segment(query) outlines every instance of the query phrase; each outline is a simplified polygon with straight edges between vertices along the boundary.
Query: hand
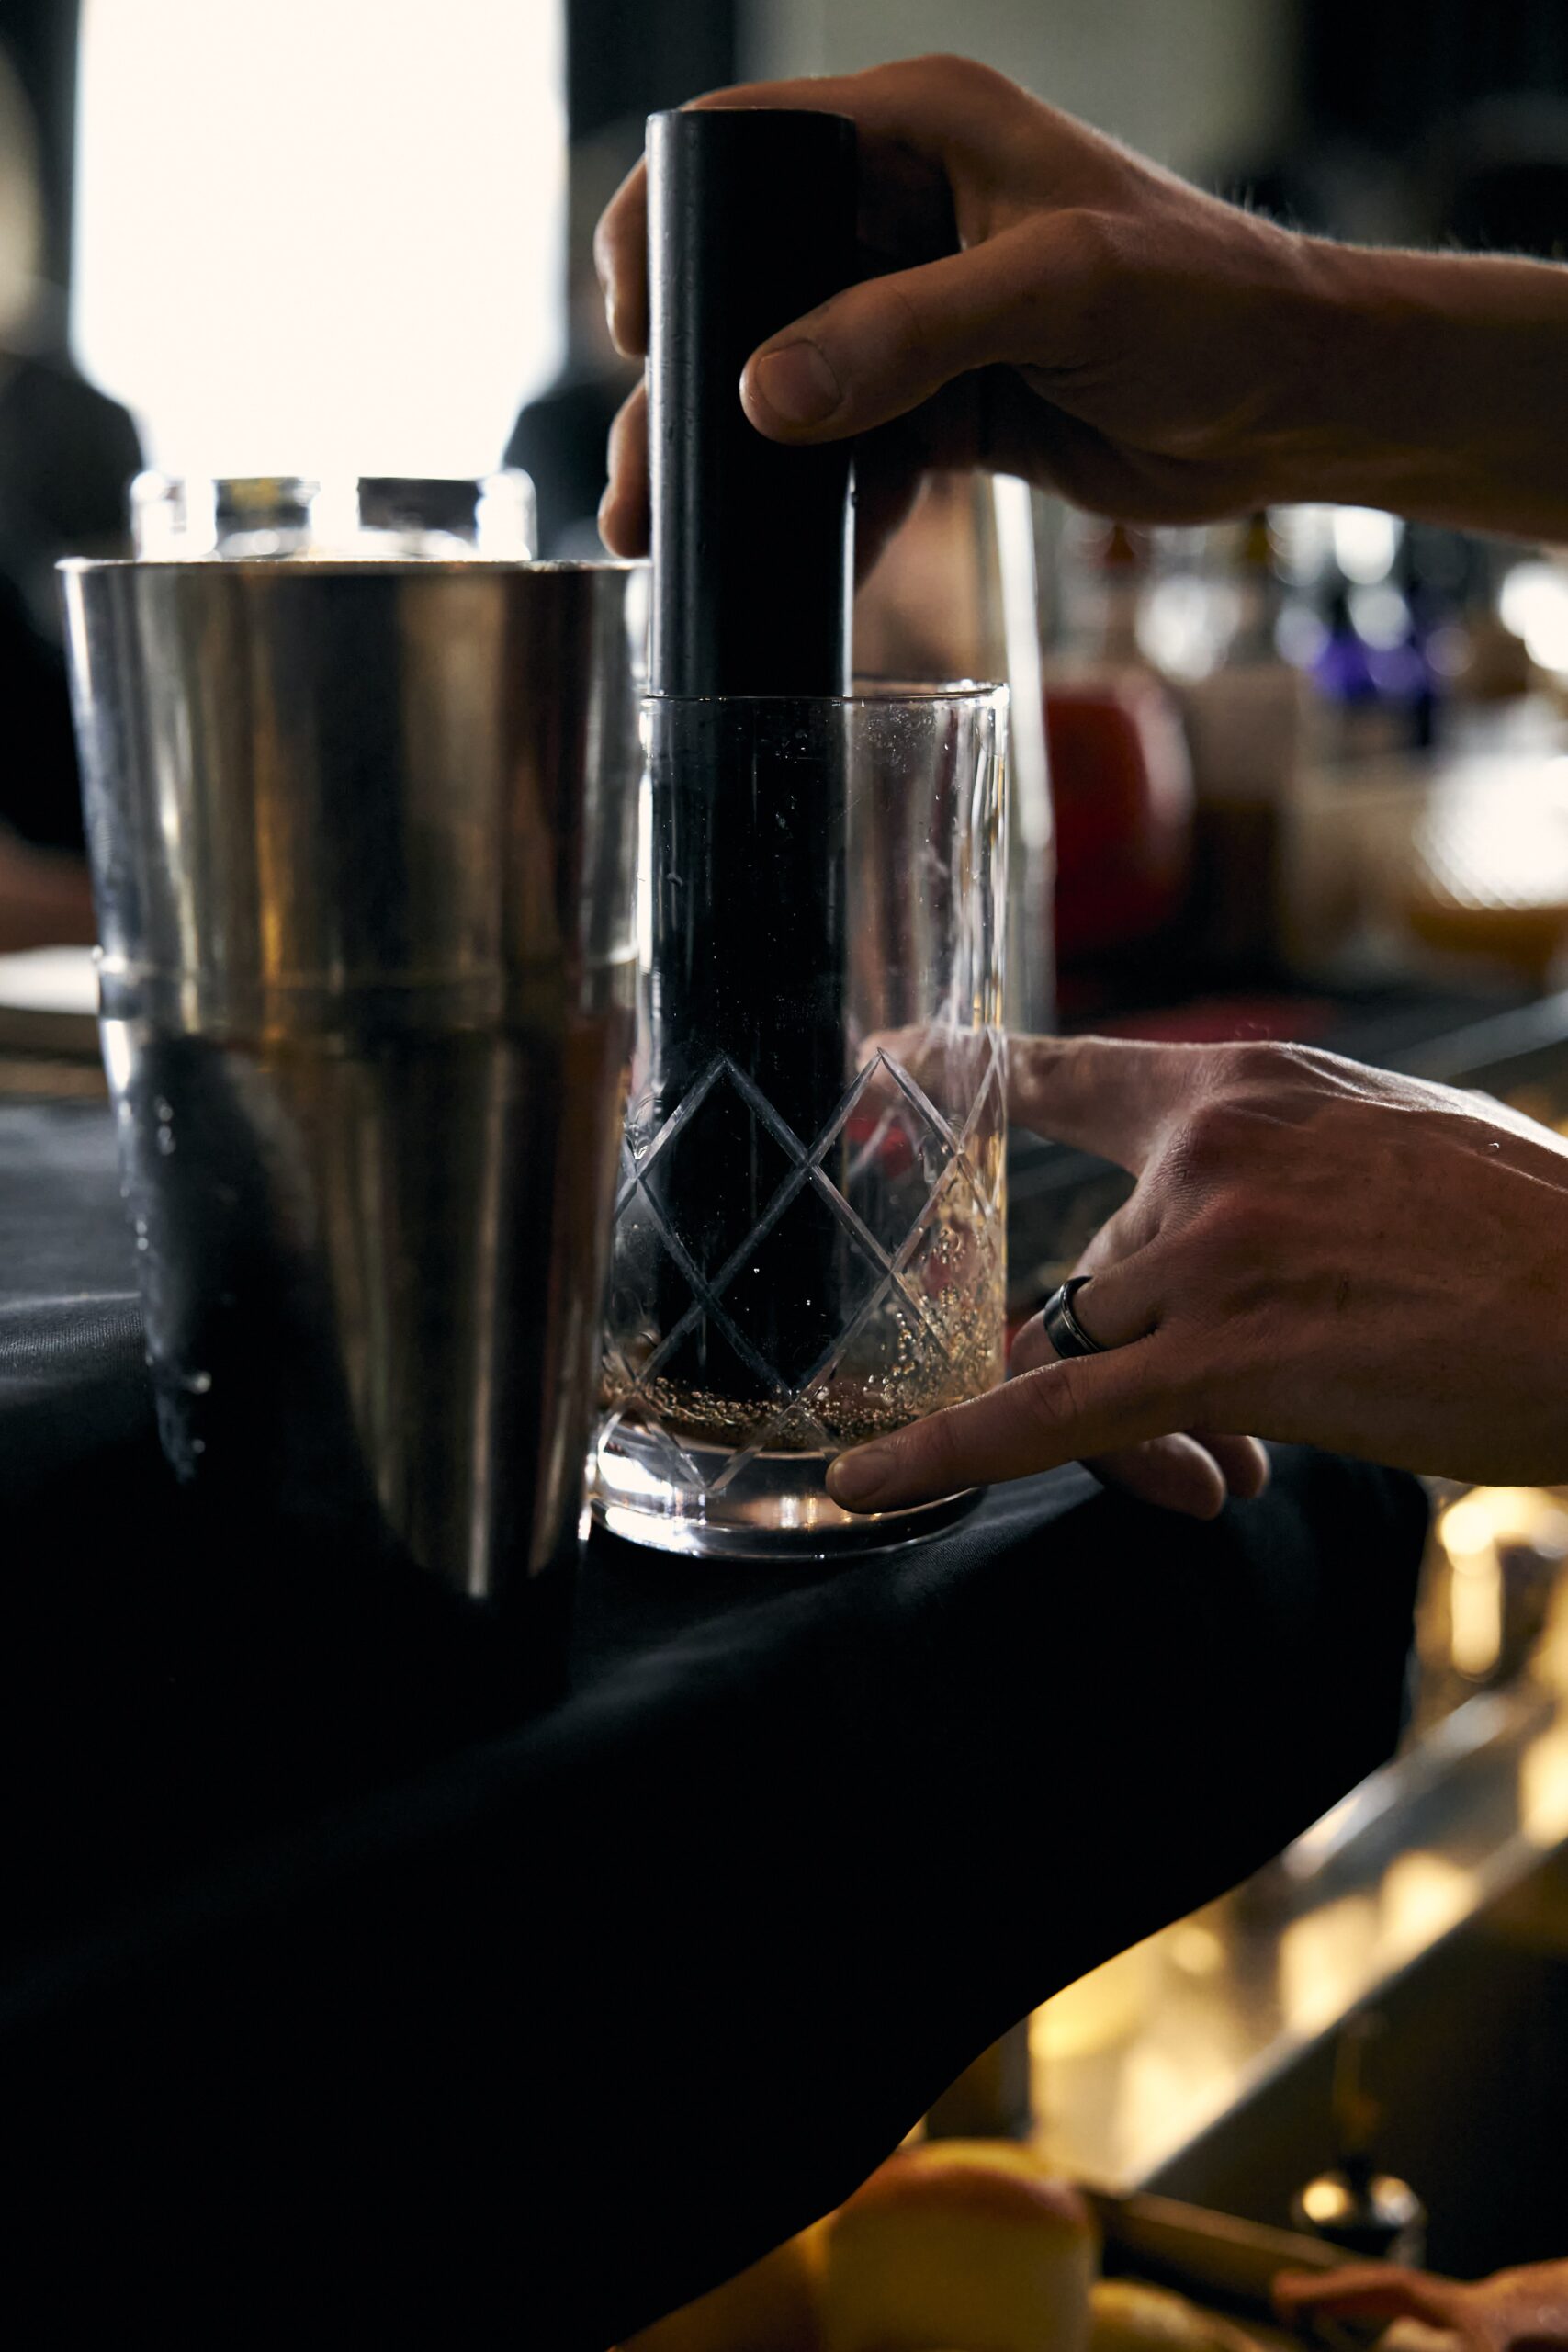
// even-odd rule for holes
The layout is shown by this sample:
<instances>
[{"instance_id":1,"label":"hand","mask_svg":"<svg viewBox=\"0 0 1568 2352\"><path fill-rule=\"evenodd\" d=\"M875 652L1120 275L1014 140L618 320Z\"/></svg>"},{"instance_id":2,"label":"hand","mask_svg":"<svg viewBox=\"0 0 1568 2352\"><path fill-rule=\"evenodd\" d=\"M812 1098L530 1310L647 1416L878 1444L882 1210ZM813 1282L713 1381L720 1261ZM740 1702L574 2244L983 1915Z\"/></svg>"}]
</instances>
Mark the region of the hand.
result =
<instances>
[{"instance_id":1,"label":"hand","mask_svg":"<svg viewBox=\"0 0 1568 2352\"><path fill-rule=\"evenodd\" d=\"M1471 2352L1523 2352L1525 2347L1568 2346L1568 2260L1504 2270L1472 2285L1392 2265L1350 2266L1330 2273L1286 2273L1274 2282L1275 2299L1282 2316L1291 2323L1320 2315L1348 2319L1415 2319L1451 2333Z\"/></svg>"},{"instance_id":2,"label":"hand","mask_svg":"<svg viewBox=\"0 0 1568 2352\"><path fill-rule=\"evenodd\" d=\"M1258 1046L1207 1047L1018 1038L1010 1046L1010 1115L1035 1132L1111 1158L1139 1177L1134 1194L1093 1241L1078 1270L1093 1278L1073 1301L1080 1323L1107 1352L1057 1363L1038 1317L1020 1333L1007 1385L839 1458L828 1476L830 1493L848 1509L882 1510L1130 1447L1175 1430L1241 1430L1482 1483L1545 1483L1568 1476L1568 1409L1562 1401L1562 1348L1568 1288L1568 1143L1493 1102L1298 1048Z\"/></svg>"},{"instance_id":3,"label":"hand","mask_svg":"<svg viewBox=\"0 0 1568 2352\"><path fill-rule=\"evenodd\" d=\"M739 394L755 428L784 443L857 437L857 525L862 569L907 512L924 469L972 467L1021 474L1095 510L1133 521L1198 521L1300 498L1393 505L1430 519L1568 537L1568 476L1556 396L1568 344L1568 277L1548 264L1359 250L1301 236L1201 192L970 61L937 56L842 77L746 85L699 98L697 105L818 107L853 117L861 142L863 281L776 334L746 363ZM648 340L646 176L639 164L604 214L595 244L614 340L625 354L644 355ZM648 542L647 411L640 389L616 419L600 529L615 553L640 555Z\"/></svg>"}]
</instances>

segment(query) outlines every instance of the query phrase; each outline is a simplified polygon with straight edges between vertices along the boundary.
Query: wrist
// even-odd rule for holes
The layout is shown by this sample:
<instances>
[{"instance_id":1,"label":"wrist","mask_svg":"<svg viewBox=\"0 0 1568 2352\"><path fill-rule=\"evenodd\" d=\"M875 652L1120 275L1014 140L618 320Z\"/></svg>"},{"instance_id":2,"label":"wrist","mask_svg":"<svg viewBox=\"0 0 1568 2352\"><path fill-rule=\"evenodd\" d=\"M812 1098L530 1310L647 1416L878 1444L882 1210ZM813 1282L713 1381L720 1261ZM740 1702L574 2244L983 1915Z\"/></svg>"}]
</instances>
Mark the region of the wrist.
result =
<instances>
[{"instance_id":1,"label":"wrist","mask_svg":"<svg viewBox=\"0 0 1568 2352\"><path fill-rule=\"evenodd\" d=\"M1560 384L1568 348L1568 269L1509 258L1356 248L1300 237L1291 280L1282 296L1271 469L1280 483L1273 498L1380 505L1430 520L1533 537L1568 536L1568 481L1560 424Z\"/></svg>"}]
</instances>

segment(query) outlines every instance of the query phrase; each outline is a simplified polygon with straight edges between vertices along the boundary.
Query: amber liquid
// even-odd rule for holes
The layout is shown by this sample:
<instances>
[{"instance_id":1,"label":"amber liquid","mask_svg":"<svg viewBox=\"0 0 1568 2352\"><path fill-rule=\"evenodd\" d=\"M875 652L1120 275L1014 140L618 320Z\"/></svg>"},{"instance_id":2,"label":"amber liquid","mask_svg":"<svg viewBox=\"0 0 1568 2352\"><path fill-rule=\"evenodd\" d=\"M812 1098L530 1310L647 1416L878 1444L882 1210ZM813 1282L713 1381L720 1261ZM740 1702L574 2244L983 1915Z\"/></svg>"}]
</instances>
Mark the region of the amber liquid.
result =
<instances>
[{"instance_id":1,"label":"amber liquid","mask_svg":"<svg viewBox=\"0 0 1568 2352\"><path fill-rule=\"evenodd\" d=\"M646 1323L613 1329L601 1380L600 1407L634 1426L656 1422L684 1443L739 1450L762 1441L768 1453L828 1453L862 1442L994 1387L1002 1376L1005 1309L1004 1219L999 1206L1003 1140L999 1106L968 1147L985 1198L966 1165L953 1164L928 1199L916 1175L920 1214L911 1242L890 1252L895 1271L865 1284L870 1295L849 1295L841 1339L820 1374L782 1391L777 1384L712 1383L671 1374L660 1358L660 1336ZM897 1177L884 1181L863 1166L844 1186L867 1221L885 1233L897 1228ZM851 1250L853 1273L864 1265ZM881 1216L873 1193L884 1194Z\"/></svg>"}]
</instances>

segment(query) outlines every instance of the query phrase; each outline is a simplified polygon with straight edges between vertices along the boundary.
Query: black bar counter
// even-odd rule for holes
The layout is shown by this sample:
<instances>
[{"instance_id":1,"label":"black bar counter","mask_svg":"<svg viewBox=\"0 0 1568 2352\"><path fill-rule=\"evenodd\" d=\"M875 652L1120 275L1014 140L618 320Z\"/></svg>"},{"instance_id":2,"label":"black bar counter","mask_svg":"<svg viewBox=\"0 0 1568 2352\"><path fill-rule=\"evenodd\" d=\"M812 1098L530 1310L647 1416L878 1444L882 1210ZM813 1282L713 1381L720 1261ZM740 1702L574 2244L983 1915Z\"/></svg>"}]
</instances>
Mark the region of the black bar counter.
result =
<instances>
[{"instance_id":1,"label":"black bar counter","mask_svg":"<svg viewBox=\"0 0 1568 2352\"><path fill-rule=\"evenodd\" d=\"M689 1566L596 1537L572 1594L540 1593L534 1634L559 1661L558 1695L536 1706L496 1628L424 1582L267 1529L207 1522L158 1459L104 1111L76 1106L0 1112L0 1487L7 1543L0 1594L0 2101L6 2317L48 2310L51 2341L153 2319L173 2341L235 2342L282 2325L299 2341L499 2343L592 2352L747 2261L848 2191L979 2049L1061 1984L1251 1871L1387 1754L1397 1734L1425 1504L1414 1481L1303 1451L1280 1451L1270 1494L1204 1528L1152 1512L1071 1469L1000 1491L947 1537L826 1576Z\"/></svg>"}]
</instances>

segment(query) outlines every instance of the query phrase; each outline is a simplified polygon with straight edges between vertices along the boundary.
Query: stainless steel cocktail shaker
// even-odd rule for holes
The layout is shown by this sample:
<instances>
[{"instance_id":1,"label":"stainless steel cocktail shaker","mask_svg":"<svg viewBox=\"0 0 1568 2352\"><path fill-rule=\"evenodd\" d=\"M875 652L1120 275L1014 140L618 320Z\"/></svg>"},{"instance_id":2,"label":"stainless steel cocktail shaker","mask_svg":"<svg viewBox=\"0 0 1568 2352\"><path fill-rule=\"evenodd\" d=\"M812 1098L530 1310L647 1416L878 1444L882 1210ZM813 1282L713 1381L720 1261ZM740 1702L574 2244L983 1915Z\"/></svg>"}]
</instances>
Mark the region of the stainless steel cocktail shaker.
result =
<instances>
[{"instance_id":1,"label":"stainless steel cocktail shaker","mask_svg":"<svg viewBox=\"0 0 1568 2352\"><path fill-rule=\"evenodd\" d=\"M463 1592L490 1600L570 1554L578 1528L630 1016L630 841L639 766L636 707L640 576L627 567L484 563L190 561L71 564L64 589L100 936L103 1024L164 1444L177 1473L236 1509L293 1516L409 1557Z\"/></svg>"}]
</instances>

